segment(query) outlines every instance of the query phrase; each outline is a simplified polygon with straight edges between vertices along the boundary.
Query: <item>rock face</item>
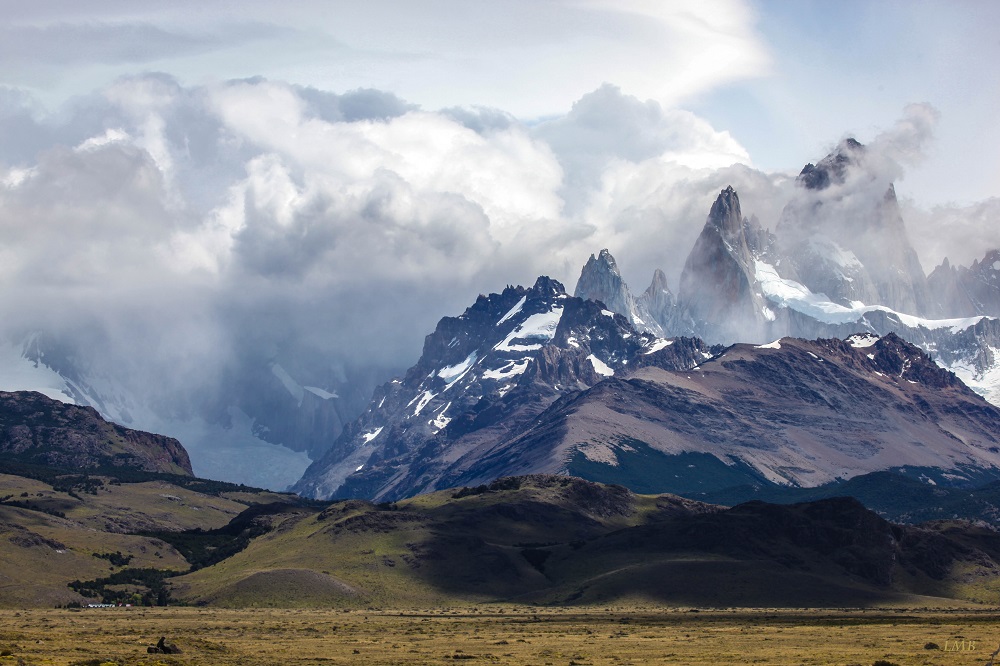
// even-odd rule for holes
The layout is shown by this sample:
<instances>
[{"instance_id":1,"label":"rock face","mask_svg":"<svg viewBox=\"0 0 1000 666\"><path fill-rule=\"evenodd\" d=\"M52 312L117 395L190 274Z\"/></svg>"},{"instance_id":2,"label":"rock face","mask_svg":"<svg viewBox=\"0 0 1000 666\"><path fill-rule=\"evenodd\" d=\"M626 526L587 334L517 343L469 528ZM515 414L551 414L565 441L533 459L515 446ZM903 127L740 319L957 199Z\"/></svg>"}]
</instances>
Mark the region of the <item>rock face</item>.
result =
<instances>
[{"instance_id":1,"label":"rock face","mask_svg":"<svg viewBox=\"0 0 1000 666\"><path fill-rule=\"evenodd\" d=\"M25 462L75 470L86 470L107 467L128 467L145 471L192 475L191 463L183 446L176 439L126 428L106 421L92 408L65 404L34 392L0 392L0 455Z\"/></svg>"},{"instance_id":2,"label":"rock face","mask_svg":"<svg viewBox=\"0 0 1000 666\"><path fill-rule=\"evenodd\" d=\"M455 485L462 479L491 479L521 471L554 471L562 462L529 455L520 460L497 462L495 445L511 434L519 432L557 399L593 386L605 378L647 365L687 369L711 356L712 350L700 341L688 339L668 341L637 331L625 317L606 309L602 303L567 296L561 284L543 276L531 288L509 287L501 293L482 296L459 317L445 317L425 340L422 357L402 378L379 387L368 410L346 429L329 453L311 466L293 490L314 497L367 497L390 499Z\"/></svg>"},{"instance_id":3,"label":"rock face","mask_svg":"<svg viewBox=\"0 0 1000 666\"><path fill-rule=\"evenodd\" d=\"M231 381L237 407L254 418L254 434L261 440L306 453L312 458L318 458L326 451L346 424L364 409L376 383L372 377L355 372L339 381L330 376L314 383L327 387L311 386L305 378L319 373L307 371L311 367L324 367L321 360L300 359L296 366L287 368L275 359L259 359L242 367L240 376Z\"/></svg>"},{"instance_id":4,"label":"rock face","mask_svg":"<svg viewBox=\"0 0 1000 666\"><path fill-rule=\"evenodd\" d=\"M645 309L656 323L665 331L675 316L676 304L676 298L669 288L666 276L662 270L656 268L650 285L639 298L639 305Z\"/></svg>"},{"instance_id":5,"label":"rock face","mask_svg":"<svg viewBox=\"0 0 1000 666\"><path fill-rule=\"evenodd\" d=\"M678 321L674 327L674 331L687 325L692 332L709 340L724 342L761 338L774 318L756 284L755 269L756 257L748 241L738 195L732 187L728 187L720 193L713 205L705 225L685 263L681 277L678 295Z\"/></svg>"}]
</instances>

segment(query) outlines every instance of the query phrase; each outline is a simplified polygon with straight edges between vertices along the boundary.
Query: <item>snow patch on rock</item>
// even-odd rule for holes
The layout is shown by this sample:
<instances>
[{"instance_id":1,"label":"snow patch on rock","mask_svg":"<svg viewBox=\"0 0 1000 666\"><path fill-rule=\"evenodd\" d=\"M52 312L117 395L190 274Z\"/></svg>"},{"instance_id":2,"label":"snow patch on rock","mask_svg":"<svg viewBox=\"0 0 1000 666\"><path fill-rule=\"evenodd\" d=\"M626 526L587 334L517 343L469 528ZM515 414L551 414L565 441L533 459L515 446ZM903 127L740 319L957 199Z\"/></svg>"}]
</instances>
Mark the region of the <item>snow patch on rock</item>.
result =
<instances>
[{"instance_id":1,"label":"snow patch on rock","mask_svg":"<svg viewBox=\"0 0 1000 666\"><path fill-rule=\"evenodd\" d=\"M591 363L596 373L606 377L614 376L614 370L607 365L593 354L589 354L587 358Z\"/></svg>"}]
</instances>

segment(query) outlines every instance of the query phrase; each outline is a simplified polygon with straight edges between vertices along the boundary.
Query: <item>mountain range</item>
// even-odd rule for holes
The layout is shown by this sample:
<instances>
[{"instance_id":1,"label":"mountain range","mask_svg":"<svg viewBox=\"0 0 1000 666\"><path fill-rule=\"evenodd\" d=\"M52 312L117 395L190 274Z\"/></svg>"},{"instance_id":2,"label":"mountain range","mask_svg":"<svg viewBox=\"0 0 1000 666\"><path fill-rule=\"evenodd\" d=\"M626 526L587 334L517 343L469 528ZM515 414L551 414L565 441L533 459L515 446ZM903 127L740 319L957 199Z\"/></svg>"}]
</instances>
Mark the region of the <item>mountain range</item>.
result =
<instances>
[{"instance_id":1,"label":"mountain range","mask_svg":"<svg viewBox=\"0 0 1000 666\"><path fill-rule=\"evenodd\" d=\"M950 272L951 287L979 294L958 305L942 294L943 278L927 279L909 242L891 185L870 207L847 219L829 213L840 204L838 191L865 156L865 147L849 139L832 155L804 168L798 179L802 195L787 206L774 234L742 214L738 193L730 186L721 191L684 266L676 297L658 269L649 288L636 298L628 288L611 253L605 249L585 263L572 298L555 281L542 277L531 289L513 288L481 298L457 318L444 318L425 342L422 358L402 377L378 389L369 407L292 488L306 496L393 499L463 484L481 484L502 476L532 473L570 474L653 492L711 492L738 485L812 487L880 470L918 469L929 484L962 485L994 477L1000 472L1000 411L961 380L995 401L1000 333L1000 292L990 292L989 267Z\"/></svg>"},{"instance_id":2,"label":"mountain range","mask_svg":"<svg viewBox=\"0 0 1000 666\"><path fill-rule=\"evenodd\" d=\"M462 486L379 504L355 499L321 502L191 476L178 441L106 423L92 408L65 405L36 392L0 393L0 601L0 607L46 607L92 603L148 605L192 604L231 607L422 608L504 602L565 606L624 603L714 607L922 605L996 603L1000 545L995 527L1000 505L1000 480L968 490L943 486L949 476L927 477L928 467L864 474L809 490L774 484L763 490L785 504L750 501L728 507L667 494L638 494L621 485L606 485L564 475L509 476L475 486ZM868 373L881 377L864 397L879 411L879 389L890 395L910 391L917 410L937 391L953 396L930 420L954 434L958 423L989 425L993 409L913 347L890 335L876 341L860 337L847 341L786 341L779 345L733 347L688 370L664 370L684 354L650 359L624 383L636 383L644 373L701 374L709 393L724 394L728 375L707 366L713 362L733 364L737 375L754 364L741 356L748 348L777 359L785 346L802 347L790 361L815 367L820 384L829 385L826 376L852 366L858 376L837 375L847 391L857 390ZM563 295L547 280L535 288L563 306L563 317L579 316L601 305ZM587 400L598 389L620 392L618 406L641 407L611 376L573 394ZM608 347L590 346L582 367L593 366L595 349L613 359L620 340L576 324L568 332L612 339ZM531 345L523 320L504 335L508 347ZM891 523L845 493L855 494L900 521L936 519L919 525ZM653 357L666 349L648 352L663 340L641 336L641 353ZM625 461L639 447L634 443L613 453ZM714 493L722 499L747 491L747 485ZM971 485L986 468L980 464L964 478ZM829 359L811 358L811 349L827 347ZM663 478L662 470L651 466L649 478ZM544 355L530 357L529 366L541 365ZM915 415L903 412L899 422L908 424ZM593 316L621 323L598 310Z\"/></svg>"},{"instance_id":3,"label":"mountain range","mask_svg":"<svg viewBox=\"0 0 1000 666\"><path fill-rule=\"evenodd\" d=\"M811 486L883 469L920 468L936 483L964 483L995 468L996 410L964 387L1000 404L1000 254L994 249L968 268L944 263L926 276L910 243L892 184L871 175L866 147L848 138L830 155L801 169L795 193L772 231L743 211L737 190L727 186L718 195L681 272L676 294L662 269L655 271L648 289L633 296L609 249L588 259L571 296L558 281L541 276L532 287L512 287L481 297L459 317L445 317L427 338L420 358L405 374L382 384L387 368L335 367L312 355L246 359L210 390L194 386L182 400L148 398L126 370L97 372L69 341L36 331L0 346L0 388L41 390L56 399L92 406L111 420L173 435L186 443L200 475L295 490L312 497L353 496L387 499L514 474L567 473L646 484L626 468L661 480L645 489L717 491L722 483Z\"/></svg>"}]
</instances>

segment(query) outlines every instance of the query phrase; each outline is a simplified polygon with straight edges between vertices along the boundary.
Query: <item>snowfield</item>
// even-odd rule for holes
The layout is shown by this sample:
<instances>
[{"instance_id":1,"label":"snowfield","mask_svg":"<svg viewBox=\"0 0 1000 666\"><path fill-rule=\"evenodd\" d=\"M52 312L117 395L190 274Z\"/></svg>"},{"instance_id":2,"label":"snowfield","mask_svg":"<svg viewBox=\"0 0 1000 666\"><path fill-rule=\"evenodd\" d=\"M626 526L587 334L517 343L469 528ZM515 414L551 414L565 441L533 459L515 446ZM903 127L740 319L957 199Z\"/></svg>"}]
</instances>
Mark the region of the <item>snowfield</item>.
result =
<instances>
[{"instance_id":1,"label":"snowfield","mask_svg":"<svg viewBox=\"0 0 1000 666\"><path fill-rule=\"evenodd\" d=\"M981 395L989 402L995 405L1000 405L1000 349L990 347L989 350L993 356L994 362L985 372L979 373L969 364L957 362L949 366L942 366L955 373L960 380L977 393Z\"/></svg>"},{"instance_id":2,"label":"snowfield","mask_svg":"<svg viewBox=\"0 0 1000 666\"><path fill-rule=\"evenodd\" d=\"M770 264L757 260L755 264L755 276L765 297L779 307L785 307L802 313L824 323L833 324L845 324L859 321L867 312L882 311L897 317L900 322L909 327L914 328L922 327L929 330L949 328L953 334L960 332L980 322L985 316L937 320L918 317L897 312L885 306L871 306L858 302L853 302L851 308L833 302L824 294L815 294L803 285L795 281L781 278L776 269Z\"/></svg>"},{"instance_id":3,"label":"snowfield","mask_svg":"<svg viewBox=\"0 0 1000 666\"><path fill-rule=\"evenodd\" d=\"M531 315L519 326L515 327L508 336L493 348L497 351L509 351L514 352L535 351L542 348L543 344L512 344L512 340L538 340L543 343L550 341L554 337L563 313L562 305L556 305L548 312Z\"/></svg>"},{"instance_id":4,"label":"snowfield","mask_svg":"<svg viewBox=\"0 0 1000 666\"><path fill-rule=\"evenodd\" d=\"M529 357L524 358L519 361L511 361L497 370L488 370L483 373L483 379L500 380L506 380L524 373L532 359Z\"/></svg>"},{"instance_id":5,"label":"snowfield","mask_svg":"<svg viewBox=\"0 0 1000 666\"><path fill-rule=\"evenodd\" d=\"M447 390L464 376L470 370L477 360L477 352L471 352L468 357L461 362L455 365L446 367L436 372L437 376L444 380L448 386L443 390Z\"/></svg>"},{"instance_id":6,"label":"snowfield","mask_svg":"<svg viewBox=\"0 0 1000 666\"><path fill-rule=\"evenodd\" d=\"M496 324L496 327L503 323L507 321L513 317L520 312L524 305L526 301L527 296L522 296L522 297L515 306L502 317Z\"/></svg>"}]
</instances>

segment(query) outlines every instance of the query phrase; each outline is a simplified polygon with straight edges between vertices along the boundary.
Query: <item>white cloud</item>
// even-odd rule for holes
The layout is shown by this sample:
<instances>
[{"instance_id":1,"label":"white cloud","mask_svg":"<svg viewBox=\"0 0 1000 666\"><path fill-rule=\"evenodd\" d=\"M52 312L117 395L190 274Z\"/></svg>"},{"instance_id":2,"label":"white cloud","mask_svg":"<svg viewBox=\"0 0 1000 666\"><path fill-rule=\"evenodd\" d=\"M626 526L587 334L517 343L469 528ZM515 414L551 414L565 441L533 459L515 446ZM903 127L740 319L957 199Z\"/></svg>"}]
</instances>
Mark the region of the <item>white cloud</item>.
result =
<instances>
[{"instance_id":1,"label":"white cloud","mask_svg":"<svg viewBox=\"0 0 1000 666\"><path fill-rule=\"evenodd\" d=\"M238 139L275 153L292 163L310 186L332 192L356 188L360 183L377 181L379 172L392 172L416 191L456 194L479 206L489 218L492 233L498 238L525 218L557 218L561 202L555 194L563 174L547 145L532 139L522 126L516 125L480 134L444 115L413 110L394 118L353 122L332 122L306 115L306 105L297 90L282 84L263 82L223 86L212 95L215 108L225 125Z\"/></svg>"},{"instance_id":2,"label":"white cloud","mask_svg":"<svg viewBox=\"0 0 1000 666\"><path fill-rule=\"evenodd\" d=\"M607 244L646 271L657 265L650 236L679 247L700 228L713 190L726 184L715 169L693 169L692 164L724 165L746 156L736 142L691 114L640 101L608 86L584 98L567 117L531 129L505 114L491 110L424 112L378 90L339 95L259 79L192 88L160 75L127 78L66 110L62 122L46 118L48 137L71 136L76 149L53 145L36 162L6 170L0 198L2 244L13 259L4 265L5 299L24 306L19 326L29 326L32 316L51 321L67 301L99 328L103 312L156 338L175 327L175 311L149 307L148 292L158 290L166 301L179 293L223 335L240 336L252 321L264 347L301 336L326 353L405 364L412 360L423 335L445 314L456 314L480 292L512 282L530 282L542 272L570 282L587 254ZM57 298L44 289L60 284Z\"/></svg>"},{"instance_id":3,"label":"white cloud","mask_svg":"<svg viewBox=\"0 0 1000 666\"><path fill-rule=\"evenodd\" d=\"M926 103L914 103L906 106L903 111L903 115L892 128L878 134L867 147L865 155L865 167L867 171L877 174L884 181L894 181L905 177L906 169L919 165L925 158L928 145L933 139L940 117L938 110Z\"/></svg>"},{"instance_id":4,"label":"white cloud","mask_svg":"<svg viewBox=\"0 0 1000 666\"><path fill-rule=\"evenodd\" d=\"M587 204L589 197L599 190L609 168L620 175L611 177L621 181L621 169L630 170L630 166L652 160L690 169L718 168L737 163L750 163L749 155L728 133L715 130L708 123L687 111L665 108L654 100L643 101L624 93L616 86L604 84L597 90L583 96L566 115L541 124L534 128L533 134L551 145L566 171L566 179L561 192L571 215Z\"/></svg>"}]
</instances>

